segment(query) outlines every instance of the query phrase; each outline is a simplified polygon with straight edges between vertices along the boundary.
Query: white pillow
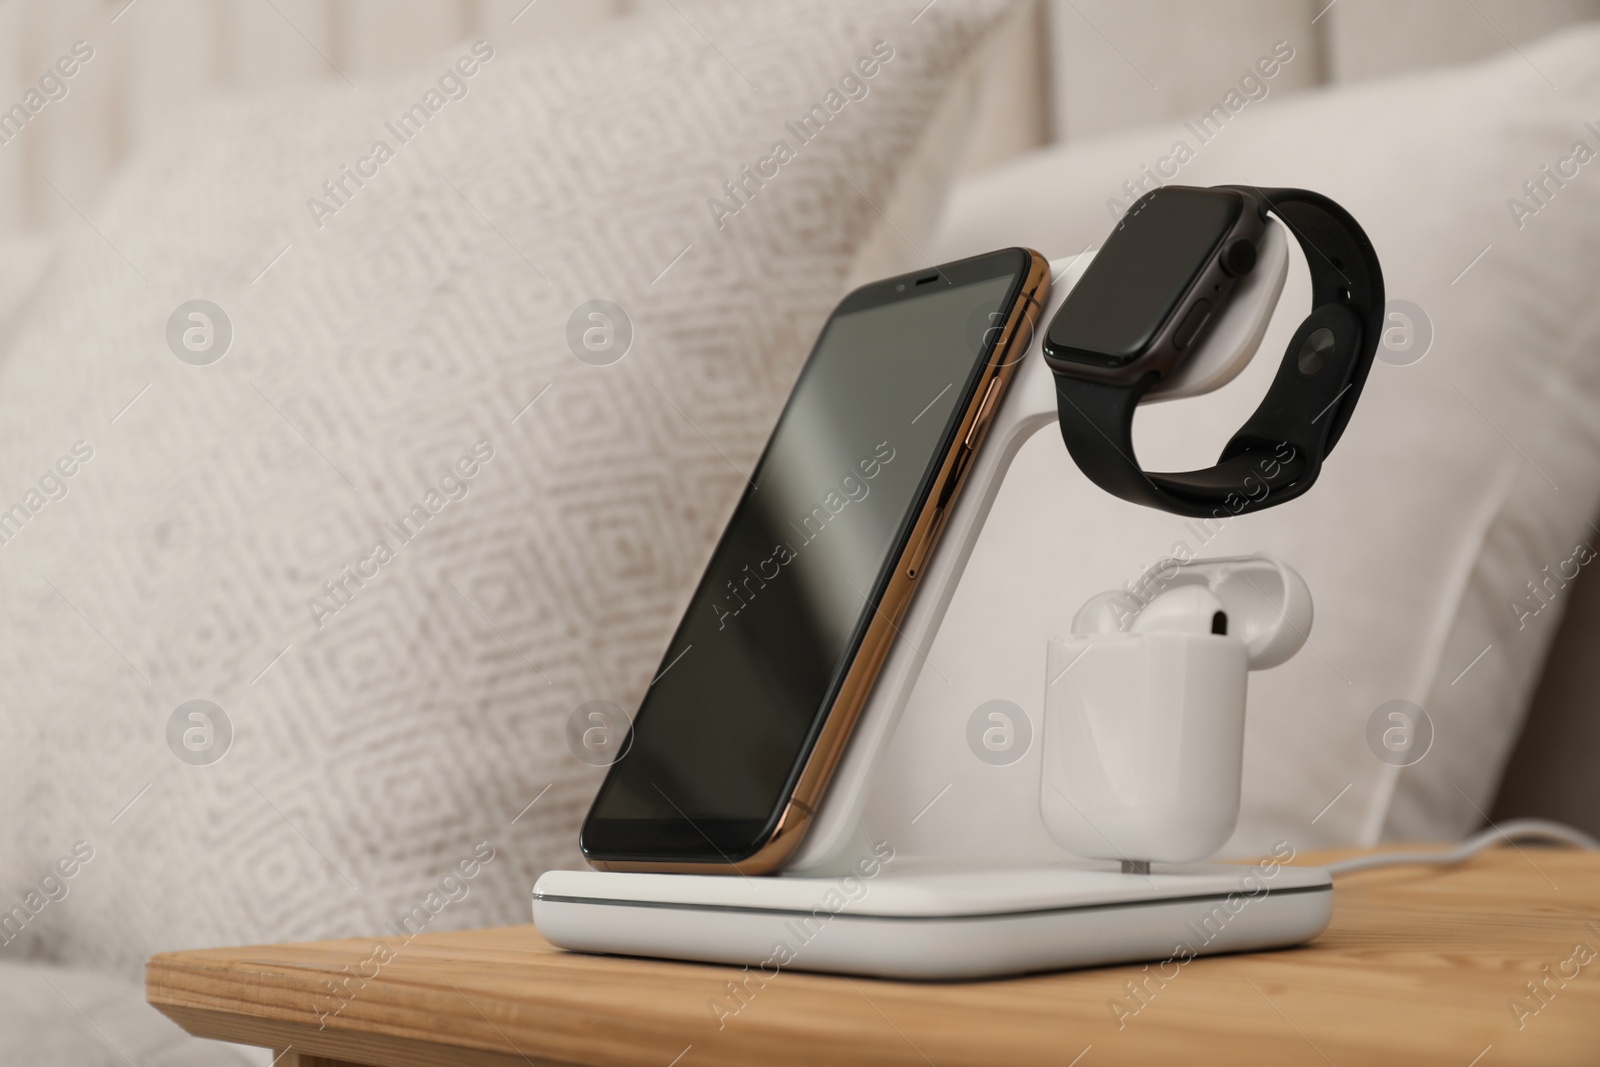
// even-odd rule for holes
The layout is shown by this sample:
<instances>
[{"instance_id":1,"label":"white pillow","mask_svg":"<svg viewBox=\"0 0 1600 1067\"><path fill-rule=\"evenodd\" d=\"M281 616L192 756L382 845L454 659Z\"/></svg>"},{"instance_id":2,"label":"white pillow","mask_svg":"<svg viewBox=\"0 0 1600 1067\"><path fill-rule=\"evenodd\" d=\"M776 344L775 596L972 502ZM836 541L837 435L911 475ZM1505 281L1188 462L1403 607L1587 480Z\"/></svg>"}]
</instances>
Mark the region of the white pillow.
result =
<instances>
[{"instance_id":1,"label":"white pillow","mask_svg":"<svg viewBox=\"0 0 1600 1067\"><path fill-rule=\"evenodd\" d=\"M1310 494L1281 508L1233 520L1202 551L1209 556L1261 549L1278 554L1306 576L1317 604L1311 644L1286 666L1251 677L1243 819L1228 851L1259 854L1281 839L1306 848L1397 838L1456 838L1483 822L1562 606L1559 588L1537 616L1519 614L1514 603L1538 604L1526 588L1599 539L1587 522L1600 502L1600 318L1593 292L1600 260L1600 162L1584 165L1519 226L1508 200L1530 201L1522 185L1573 152L1574 141L1599 151L1600 28L1590 24L1475 66L1243 104L1205 145L1184 122L1043 153L959 186L930 253L943 260L1009 243L1028 243L1055 257L1100 244L1113 222L1108 203L1183 140L1198 151L1176 174L1182 184L1298 185L1328 193L1360 219L1382 258L1388 297L1420 304L1433 324L1433 347L1419 363L1375 366L1355 417ZM1186 520L1113 500L1079 475L1055 433L1042 433L1021 454L970 567L973 580L1057 604L1062 630L1087 596L1130 580L1180 541L1203 548ZM1153 470L1208 465L1261 397L1310 298L1298 249L1280 311L1256 361L1237 382L1209 397L1143 409L1136 427L1141 459ZM1044 649L1014 647L1004 630L970 620L945 632L928 657L952 675L951 656L982 668L976 699L1011 695L1037 715ZM1366 734L1378 706L1399 698L1424 707L1435 731L1431 752L1405 769L1379 761Z\"/></svg>"},{"instance_id":2,"label":"white pillow","mask_svg":"<svg viewBox=\"0 0 1600 1067\"><path fill-rule=\"evenodd\" d=\"M810 345L892 194L938 176L900 180L963 62L1005 8L999 0L873 4L815 0L646 17L556 39L524 53L465 45L389 85L320 87L209 108L137 158L64 247L0 360L0 510L21 499L28 518L0 547L7 624L0 647L7 692L0 718L0 883L23 891L80 838L95 850L62 901L45 904L23 930L36 953L135 972L153 949L381 932L420 912L425 929L526 921L528 892L543 868L579 862L575 835L600 773L567 750L568 714L590 699L635 707ZM581 362L568 347L569 316L592 298L624 306L635 330L627 357L607 367ZM231 350L211 366L189 365L169 350L168 316L197 297L216 302L232 320ZM225 759L205 767L179 762L185 733L203 748L205 721L172 714L195 698L220 704L235 734ZM393 527L416 508L427 524L409 541ZM70 479L48 474L81 441ZM793 159L764 165L782 140ZM730 201L733 180L754 194Z\"/></svg>"}]
</instances>

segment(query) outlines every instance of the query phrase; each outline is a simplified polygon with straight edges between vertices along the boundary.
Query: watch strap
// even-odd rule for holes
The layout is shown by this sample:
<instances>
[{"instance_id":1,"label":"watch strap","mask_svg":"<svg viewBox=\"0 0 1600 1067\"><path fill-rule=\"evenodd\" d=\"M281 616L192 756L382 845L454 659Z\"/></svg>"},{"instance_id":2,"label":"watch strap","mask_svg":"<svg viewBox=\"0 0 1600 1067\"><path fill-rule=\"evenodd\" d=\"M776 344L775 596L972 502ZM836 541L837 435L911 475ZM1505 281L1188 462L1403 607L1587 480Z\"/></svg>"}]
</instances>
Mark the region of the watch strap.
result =
<instances>
[{"instance_id":1,"label":"watch strap","mask_svg":"<svg viewBox=\"0 0 1600 1067\"><path fill-rule=\"evenodd\" d=\"M1159 378L1154 370L1131 385L1111 385L1056 373L1059 419L1065 443L1081 469L1100 487L1131 502L1189 516L1225 516L1260 510L1288 501L1309 489L1349 419L1371 367L1381 333L1384 297L1381 269L1369 240L1351 215L1329 198L1307 190L1234 186L1262 211L1276 215L1302 245L1312 278L1313 310L1294 333L1264 400L1224 448L1216 466L1185 472L1146 473L1136 460L1131 435L1135 407Z\"/></svg>"}]
</instances>

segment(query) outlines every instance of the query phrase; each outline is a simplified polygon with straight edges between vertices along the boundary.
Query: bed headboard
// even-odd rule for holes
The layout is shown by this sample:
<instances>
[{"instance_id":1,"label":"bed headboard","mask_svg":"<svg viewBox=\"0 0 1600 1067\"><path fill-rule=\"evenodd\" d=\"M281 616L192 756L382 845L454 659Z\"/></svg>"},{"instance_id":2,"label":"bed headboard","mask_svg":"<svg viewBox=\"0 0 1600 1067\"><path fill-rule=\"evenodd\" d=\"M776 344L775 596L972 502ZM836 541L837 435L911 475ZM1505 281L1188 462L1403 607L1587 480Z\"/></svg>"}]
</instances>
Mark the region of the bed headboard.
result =
<instances>
[{"instance_id":1,"label":"bed headboard","mask_svg":"<svg viewBox=\"0 0 1600 1067\"><path fill-rule=\"evenodd\" d=\"M0 115L9 110L81 39L93 53L15 137L0 120L0 239L83 212L91 217L94 197L111 169L153 130L201 97L310 78L344 80L357 92L363 82L406 66L465 37L483 36L512 45L571 25L598 24L655 10L695 21L710 40L717 30L710 0L0 0ZM977 171L1051 141L1085 137L1201 111L1216 102L1276 41L1288 42L1295 56L1272 81L1271 92L1283 92L1471 59L1582 19L1600 17L1600 0L1207 0L1020 0L1018 13L1003 33L964 170Z\"/></svg>"}]
</instances>

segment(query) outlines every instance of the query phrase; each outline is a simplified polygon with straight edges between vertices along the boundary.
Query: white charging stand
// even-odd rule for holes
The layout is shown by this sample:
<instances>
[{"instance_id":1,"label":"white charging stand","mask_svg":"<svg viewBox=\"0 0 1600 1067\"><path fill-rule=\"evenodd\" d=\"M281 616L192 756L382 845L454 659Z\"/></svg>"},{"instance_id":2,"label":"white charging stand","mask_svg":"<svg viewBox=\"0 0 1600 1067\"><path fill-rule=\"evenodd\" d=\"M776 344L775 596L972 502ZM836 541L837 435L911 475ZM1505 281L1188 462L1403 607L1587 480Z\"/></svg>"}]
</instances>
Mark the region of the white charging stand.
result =
<instances>
[{"instance_id":1,"label":"white charging stand","mask_svg":"<svg viewBox=\"0 0 1600 1067\"><path fill-rule=\"evenodd\" d=\"M1331 914L1332 882L1323 869L1279 865L1123 864L1078 859L1055 845L1041 827L1038 774L1018 775L1007 785L1012 828L1025 828L1003 868L975 859L995 851L980 831L954 821L936 853L896 854L894 828L905 816L872 810L868 797L896 785L879 780L890 744L921 750L932 723L912 702L917 680L1005 476L1026 439L1057 422L1054 379L1038 350L1045 326L1087 266L1092 253L1052 263L1055 280L1033 344L1011 382L819 810L797 854L782 875L761 878L585 871L547 871L533 890L533 917L542 934L556 946L581 951L743 965L770 977L784 968L926 980L972 978L1142 960L1184 961L1197 955L1298 945L1323 931ZM1254 356L1281 294L1289 258L1283 227L1270 220L1257 261L1182 370L1147 399L1154 401L1208 393L1232 380ZM988 768L975 760L945 767L954 780ZM1016 635L1045 644L1054 634ZM1062 629L1069 622L1074 606L1063 606Z\"/></svg>"}]
</instances>

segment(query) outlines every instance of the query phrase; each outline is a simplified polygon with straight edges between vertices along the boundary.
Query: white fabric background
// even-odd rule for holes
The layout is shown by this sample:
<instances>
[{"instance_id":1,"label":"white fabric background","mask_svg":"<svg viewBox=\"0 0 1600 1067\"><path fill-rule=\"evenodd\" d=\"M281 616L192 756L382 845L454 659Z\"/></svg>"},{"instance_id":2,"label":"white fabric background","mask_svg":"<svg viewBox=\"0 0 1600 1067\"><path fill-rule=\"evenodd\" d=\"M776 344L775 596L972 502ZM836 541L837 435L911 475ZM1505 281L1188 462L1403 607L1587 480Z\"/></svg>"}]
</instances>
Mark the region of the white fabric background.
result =
<instances>
[{"instance_id":1,"label":"white fabric background","mask_svg":"<svg viewBox=\"0 0 1600 1067\"><path fill-rule=\"evenodd\" d=\"M51 104L23 140L0 148L0 239L44 224L82 225L78 210L95 219L98 194L124 158L175 125L194 102L316 79L365 89L452 44L488 35L511 46L533 46L580 25L626 32L627 21L650 13L690 18L718 40L715 0L282 0L5 0L0 5L0 101L14 102L74 40L89 40L98 52L61 104ZM1054 141L1076 140L1183 115L1202 106L1264 45L1284 36L1303 48L1307 58L1281 89L1337 84L1469 60L1538 38L1576 20L1600 17L1600 0L1337 0L1020 0L1021 16L1000 42L1004 53L986 68L980 127L960 155L960 166L972 173Z\"/></svg>"}]
</instances>

